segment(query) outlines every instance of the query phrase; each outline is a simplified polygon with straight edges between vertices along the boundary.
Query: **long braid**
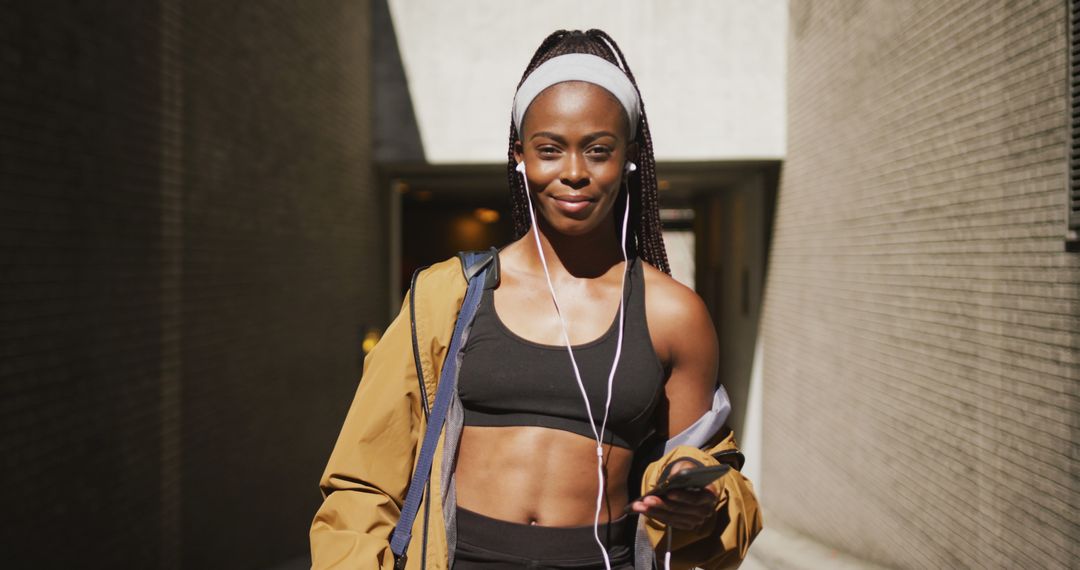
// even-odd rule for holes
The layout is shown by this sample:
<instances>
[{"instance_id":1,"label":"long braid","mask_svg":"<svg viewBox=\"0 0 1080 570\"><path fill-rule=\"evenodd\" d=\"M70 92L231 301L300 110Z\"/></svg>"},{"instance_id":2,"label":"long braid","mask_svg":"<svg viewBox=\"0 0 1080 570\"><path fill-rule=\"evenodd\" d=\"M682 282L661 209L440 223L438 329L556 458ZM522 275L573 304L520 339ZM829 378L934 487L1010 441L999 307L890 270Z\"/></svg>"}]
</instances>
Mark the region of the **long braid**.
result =
<instances>
[{"instance_id":1,"label":"long braid","mask_svg":"<svg viewBox=\"0 0 1080 570\"><path fill-rule=\"evenodd\" d=\"M670 274L670 269L663 240L662 225L659 214L658 186L653 145L644 104L635 76L628 66L624 55L615 40L602 30L592 28L585 33L589 36L603 40L609 48L613 49L618 58L616 64L622 68L638 93L640 108L639 138L644 151L640 154L639 161L640 181L636 200L639 204L639 214L635 216L635 224L639 224L639 231L634 233L645 241L640 247L642 257L657 267Z\"/></svg>"},{"instance_id":2,"label":"long braid","mask_svg":"<svg viewBox=\"0 0 1080 570\"><path fill-rule=\"evenodd\" d=\"M660 270L670 274L670 269L663 240L662 229L659 213L658 188L652 140L643 103L635 140L639 145L638 170L627 177L629 190L631 229L628 245L645 260ZM619 47L607 33L596 29L591 29L586 32L559 30L546 37L534 54L519 83L519 87L533 70L548 59L568 53L586 53L604 58L622 69L633 84L640 100L640 91ZM511 117L509 132L507 174L512 204L511 211L516 239L526 234L530 227L527 190L516 169L514 144L517 140L517 133Z\"/></svg>"}]
</instances>

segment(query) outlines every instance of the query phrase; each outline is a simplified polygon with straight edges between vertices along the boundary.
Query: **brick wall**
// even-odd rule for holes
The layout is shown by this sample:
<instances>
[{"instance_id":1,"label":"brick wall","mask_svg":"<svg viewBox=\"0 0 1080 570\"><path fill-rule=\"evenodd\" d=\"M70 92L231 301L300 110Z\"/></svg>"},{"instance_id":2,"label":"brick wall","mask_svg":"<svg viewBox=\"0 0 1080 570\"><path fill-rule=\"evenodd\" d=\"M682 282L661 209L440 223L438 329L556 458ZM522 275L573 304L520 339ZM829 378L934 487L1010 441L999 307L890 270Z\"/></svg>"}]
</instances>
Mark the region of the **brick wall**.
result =
<instances>
[{"instance_id":1,"label":"brick wall","mask_svg":"<svg viewBox=\"0 0 1080 570\"><path fill-rule=\"evenodd\" d=\"M793 526L829 544L880 563L903 568L1062 568L1077 561L1078 491L1076 465L1080 404L1080 254L1064 253L1067 116L1065 3L1059 0L975 2L791 1L788 80L789 135L768 272L763 322L765 355L763 500L775 523Z\"/></svg>"},{"instance_id":2,"label":"brick wall","mask_svg":"<svg viewBox=\"0 0 1080 570\"><path fill-rule=\"evenodd\" d=\"M316 484L360 375L360 330L386 322L387 279L381 201L372 184L369 2L264 2L255 4L164 0L155 3L9 3L0 8L0 272L0 451L6 465L0 503L6 563L21 567L207 567L260 568L306 551L308 526L320 499Z\"/></svg>"},{"instance_id":3,"label":"brick wall","mask_svg":"<svg viewBox=\"0 0 1080 570\"><path fill-rule=\"evenodd\" d=\"M157 415L161 325L158 203L157 103L161 95L156 69L159 39L157 27L135 25L158 20L158 7L143 3L123 13L118 2L98 10L73 6L59 14L51 6L7 3L0 10L0 193L0 288L0 453L5 465L0 495L5 559L19 567L55 567L90 557L104 566L129 560L140 566L156 561L159 505L156 484L160 448Z\"/></svg>"}]
</instances>

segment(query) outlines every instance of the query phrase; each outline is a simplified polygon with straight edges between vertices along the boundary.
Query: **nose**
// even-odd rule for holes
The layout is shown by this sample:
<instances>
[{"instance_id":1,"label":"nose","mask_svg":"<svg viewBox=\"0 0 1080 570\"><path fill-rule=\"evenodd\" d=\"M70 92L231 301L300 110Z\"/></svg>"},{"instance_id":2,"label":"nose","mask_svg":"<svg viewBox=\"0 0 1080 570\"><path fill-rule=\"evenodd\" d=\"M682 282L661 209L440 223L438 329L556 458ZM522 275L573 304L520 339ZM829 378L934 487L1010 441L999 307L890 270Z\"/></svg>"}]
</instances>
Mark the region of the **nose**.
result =
<instances>
[{"instance_id":1,"label":"nose","mask_svg":"<svg viewBox=\"0 0 1080 570\"><path fill-rule=\"evenodd\" d=\"M565 161L564 169L561 175L561 182L565 185L575 189L580 189L589 184L589 176L584 158L580 153L574 152L569 152Z\"/></svg>"}]
</instances>

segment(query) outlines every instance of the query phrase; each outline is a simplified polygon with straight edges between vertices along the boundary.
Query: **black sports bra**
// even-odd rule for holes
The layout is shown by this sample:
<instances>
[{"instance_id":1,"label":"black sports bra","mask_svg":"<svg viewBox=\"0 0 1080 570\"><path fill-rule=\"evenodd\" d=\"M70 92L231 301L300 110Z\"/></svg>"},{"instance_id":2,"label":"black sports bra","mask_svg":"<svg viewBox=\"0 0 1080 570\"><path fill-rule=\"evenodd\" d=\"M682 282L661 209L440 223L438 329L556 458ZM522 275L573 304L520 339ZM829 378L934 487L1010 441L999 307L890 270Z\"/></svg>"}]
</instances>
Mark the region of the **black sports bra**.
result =
<instances>
[{"instance_id":1,"label":"black sports bra","mask_svg":"<svg viewBox=\"0 0 1080 570\"><path fill-rule=\"evenodd\" d=\"M458 390L464 410L464 426L539 426L563 430L594 438L566 346L539 344L520 337L506 327L495 312L492 289L485 289L463 351ZM614 379L607 428L603 436L603 442L634 450L653 430L653 414L663 388L664 369L654 350L646 323L643 274L640 259L631 260L624 299L625 323L622 351ZM618 341L618 312L603 336L589 342L572 346L598 430L603 417L608 377Z\"/></svg>"}]
</instances>

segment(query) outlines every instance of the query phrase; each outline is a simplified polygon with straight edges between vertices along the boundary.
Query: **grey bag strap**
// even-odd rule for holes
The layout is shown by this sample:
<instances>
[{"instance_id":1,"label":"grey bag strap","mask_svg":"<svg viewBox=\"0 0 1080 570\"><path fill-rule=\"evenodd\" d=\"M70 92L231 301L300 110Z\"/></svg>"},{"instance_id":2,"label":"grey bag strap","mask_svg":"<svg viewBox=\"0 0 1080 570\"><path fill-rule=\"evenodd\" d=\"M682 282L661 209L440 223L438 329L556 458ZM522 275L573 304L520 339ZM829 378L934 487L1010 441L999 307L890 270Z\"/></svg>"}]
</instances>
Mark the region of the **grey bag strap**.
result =
<instances>
[{"instance_id":1,"label":"grey bag strap","mask_svg":"<svg viewBox=\"0 0 1080 570\"><path fill-rule=\"evenodd\" d=\"M434 455L456 384L458 368L457 363L465 330L472 322L486 284L490 284L489 275L498 271L492 271L497 250L493 248L482 252L469 251L458 253L468 285L467 291L456 321L447 356L444 360L432 409L426 413L428 422L416 468L413 474L399 520L392 533L390 546L395 558L395 569L404 569L407 559L406 553L411 539L412 526L429 482ZM420 390L426 411L426 392L422 370L419 363L419 352L415 329L415 317L412 324L414 358L416 362ZM412 290L409 312L414 316L415 289ZM425 534L428 509L425 501ZM412 286L416 284L414 275Z\"/></svg>"}]
</instances>

